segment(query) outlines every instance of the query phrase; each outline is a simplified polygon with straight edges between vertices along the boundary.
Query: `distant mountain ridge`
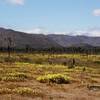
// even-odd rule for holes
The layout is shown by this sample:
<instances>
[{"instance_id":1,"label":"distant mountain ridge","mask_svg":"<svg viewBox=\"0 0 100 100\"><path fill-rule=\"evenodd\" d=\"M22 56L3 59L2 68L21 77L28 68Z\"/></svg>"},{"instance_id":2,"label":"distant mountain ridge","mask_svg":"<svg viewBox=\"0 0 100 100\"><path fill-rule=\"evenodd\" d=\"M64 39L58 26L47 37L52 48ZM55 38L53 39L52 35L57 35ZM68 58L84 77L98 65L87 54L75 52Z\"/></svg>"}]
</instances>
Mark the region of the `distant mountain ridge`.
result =
<instances>
[{"instance_id":1,"label":"distant mountain ridge","mask_svg":"<svg viewBox=\"0 0 100 100\"><path fill-rule=\"evenodd\" d=\"M29 34L22 32L15 31L13 30L0 28L0 43L4 44L3 45L3 47L5 47L7 43L4 42L6 42L5 39L5 38L10 37L13 39L14 43L16 48L25 48L27 45L32 48L46 48L55 47L59 47L59 43L58 45L55 41L54 43L52 39L52 42L47 36L40 34Z\"/></svg>"},{"instance_id":2,"label":"distant mountain ridge","mask_svg":"<svg viewBox=\"0 0 100 100\"><path fill-rule=\"evenodd\" d=\"M0 28L0 47L6 47L7 45L5 38L10 37L13 39L14 43L16 48L25 48L27 45L32 48L49 48L53 47L57 48L62 47L66 47L75 46L73 47L77 46L76 47L80 46L78 47L83 46L92 46L97 47L95 46L100 46L100 37L96 37L80 36L74 36L62 35L48 34L50 35L36 34L28 34L24 32L15 31L10 29Z\"/></svg>"},{"instance_id":3,"label":"distant mountain ridge","mask_svg":"<svg viewBox=\"0 0 100 100\"><path fill-rule=\"evenodd\" d=\"M100 37L95 37L81 36L75 36L61 35L55 35L51 34L53 35L49 35L47 36L56 42L64 47L69 47L75 45L73 46L77 45L75 46L81 45L79 46L84 45L85 47L85 43L87 45L96 46L100 46Z\"/></svg>"}]
</instances>

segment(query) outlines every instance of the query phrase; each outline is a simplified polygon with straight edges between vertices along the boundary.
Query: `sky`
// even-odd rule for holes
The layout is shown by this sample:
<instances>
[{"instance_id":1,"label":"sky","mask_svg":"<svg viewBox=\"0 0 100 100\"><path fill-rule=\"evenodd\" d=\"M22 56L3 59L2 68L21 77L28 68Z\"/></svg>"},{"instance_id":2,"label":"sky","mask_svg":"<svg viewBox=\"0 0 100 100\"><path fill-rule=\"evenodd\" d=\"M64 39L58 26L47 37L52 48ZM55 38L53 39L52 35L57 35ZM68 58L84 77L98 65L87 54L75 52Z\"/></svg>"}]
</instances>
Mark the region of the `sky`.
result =
<instances>
[{"instance_id":1,"label":"sky","mask_svg":"<svg viewBox=\"0 0 100 100\"><path fill-rule=\"evenodd\" d=\"M100 36L100 0L0 0L0 27L2 27L9 28L26 32L31 33L42 33L46 34L51 33L60 34L79 35L99 36Z\"/></svg>"}]
</instances>

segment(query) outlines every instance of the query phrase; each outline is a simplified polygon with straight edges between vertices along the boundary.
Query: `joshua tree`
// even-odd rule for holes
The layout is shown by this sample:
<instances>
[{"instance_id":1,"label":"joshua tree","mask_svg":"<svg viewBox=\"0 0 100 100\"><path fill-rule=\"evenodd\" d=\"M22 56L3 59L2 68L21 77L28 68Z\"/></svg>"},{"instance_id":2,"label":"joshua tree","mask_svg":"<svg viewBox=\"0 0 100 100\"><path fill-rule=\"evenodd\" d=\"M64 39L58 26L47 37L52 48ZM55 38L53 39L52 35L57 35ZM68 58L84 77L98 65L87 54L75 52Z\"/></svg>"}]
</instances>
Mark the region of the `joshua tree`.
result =
<instances>
[{"instance_id":1,"label":"joshua tree","mask_svg":"<svg viewBox=\"0 0 100 100\"><path fill-rule=\"evenodd\" d=\"M14 42L13 37L9 36L11 37L7 37L5 38L7 50L8 54L8 57L10 60L11 56L11 52L14 47Z\"/></svg>"},{"instance_id":2,"label":"joshua tree","mask_svg":"<svg viewBox=\"0 0 100 100\"><path fill-rule=\"evenodd\" d=\"M25 47L27 53L28 52L30 51L30 45L27 44Z\"/></svg>"},{"instance_id":3,"label":"joshua tree","mask_svg":"<svg viewBox=\"0 0 100 100\"><path fill-rule=\"evenodd\" d=\"M75 59L73 58L72 60L71 58L69 64L68 68L75 68Z\"/></svg>"},{"instance_id":4,"label":"joshua tree","mask_svg":"<svg viewBox=\"0 0 100 100\"><path fill-rule=\"evenodd\" d=\"M3 37L1 33L0 36L1 37L0 40L0 49L2 52L3 46Z\"/></svg>"}]
</instances>

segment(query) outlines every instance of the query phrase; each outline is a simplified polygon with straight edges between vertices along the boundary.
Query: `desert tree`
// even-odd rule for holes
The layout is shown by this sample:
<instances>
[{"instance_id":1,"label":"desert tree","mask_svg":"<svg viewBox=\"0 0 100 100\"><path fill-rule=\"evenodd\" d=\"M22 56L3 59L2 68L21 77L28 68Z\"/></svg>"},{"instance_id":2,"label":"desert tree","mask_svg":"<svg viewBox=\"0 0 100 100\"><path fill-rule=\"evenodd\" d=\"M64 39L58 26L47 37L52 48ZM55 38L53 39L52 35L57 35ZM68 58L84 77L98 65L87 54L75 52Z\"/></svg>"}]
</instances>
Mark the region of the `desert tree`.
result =
<instances>
[{"instance_id":1,"label":"desert tree","mask_svg":"<svg viewBox=\"0 0 100 100\"><path fill-rule=\"evenodd\" d=\"M3 48L3 36L1 32L0 37L1 37L0 40L0 49L2 52Z\"/></svg>"},{"instance_id":2,"label":"desert tree","mask_svg":"<svg viewBox=\"0 0 100 100\"><path fill-rule=\"evenodd\" d=\"M28 54L31 50L31 48L29 44L26 44L25 46L25 50Z\"/></svg>"},{"instance_id":3,"label":"desert tree","mask_svg":"<svg viewBox=\"0 0 100 100\"><path fill-rule=\"evenodd\" d=\"M8 55L9 60L11 58L11 54L12 50L14 50L15 45L14 36L12 35L13 36L9 36L5 37L6 45L7 50L8 54Z\"/></svg>"},{"instance_id":4,"label":"desert tree","mask_svg":"<svg viewBox=\"0 0 100 100\"><path fill-rule=\"evenodd\" d=\"M8 56L10 59L11 55L12 43L13 42L11 38L12 37L8 37L7 39L8 45L7 49L8 53Z\"/></svg>"},{"instance_id":5,"label":"desert tree","mask_svg":"<svg viewBox=\"0 0 100 100\"><path fill-rule=\"evenodd\" d=\"M70 60L69 67L67 68L74 68L75 66L76 61L75 60L75 47L72 47L72 58Z\"/></svg>"}]
</instances>

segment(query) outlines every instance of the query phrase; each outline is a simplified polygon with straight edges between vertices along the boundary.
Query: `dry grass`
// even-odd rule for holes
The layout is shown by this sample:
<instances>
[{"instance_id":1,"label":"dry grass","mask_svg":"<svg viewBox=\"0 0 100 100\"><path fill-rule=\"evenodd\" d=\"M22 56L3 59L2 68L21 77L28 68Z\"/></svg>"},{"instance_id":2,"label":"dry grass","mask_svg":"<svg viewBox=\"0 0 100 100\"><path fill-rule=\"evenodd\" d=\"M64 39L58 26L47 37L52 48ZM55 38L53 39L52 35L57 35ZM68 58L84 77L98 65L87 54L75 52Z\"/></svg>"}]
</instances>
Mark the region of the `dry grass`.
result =
<instances>
[{"instance_id":1,"label":"dry grass","mask_svg":"<svg viewBox=\"0 0 100 100\"><path fill-rule=\"evenodd\" d=\"M78 98L80 100L90 100L100 100L97 98L100 98L100 90L96 91L92 91L88 90L87 86L88 84L93 85L95 85L100 84L100 62L99 64L100 59L100 55L89 55L87 59L87 56L78 54L73 56L74 55L64 54L57 54L53 55L47 54L12 54L11 62L8 62L7 59L7 54L5 53L1 53L0 56L0 100L1 100L1 97L3 97L2 100L13 100L13 99L9 99L6 97L10 97L7 95L12 95L12 98L14 98L14 100L18 100L21 98L21 100L38 100L36 99L40 98L40 100L74 100ZM76 62L75 68L69 69L67 63L68 60L74 58L75 58ZM63 83L65 83L67 82L70 84L62 84ZM80 97L81 93L84 96ZM70 98L71 95L74 98ZM85 71L83 70L84 68L85 66ZM48 83L52 83L53 84L48 84ZM66 64L63 63L66 62ZM61 83L61 84L60 84L57 83ZM87 97L88 99L85 98Z\"/></svg>"}]
</instances>

